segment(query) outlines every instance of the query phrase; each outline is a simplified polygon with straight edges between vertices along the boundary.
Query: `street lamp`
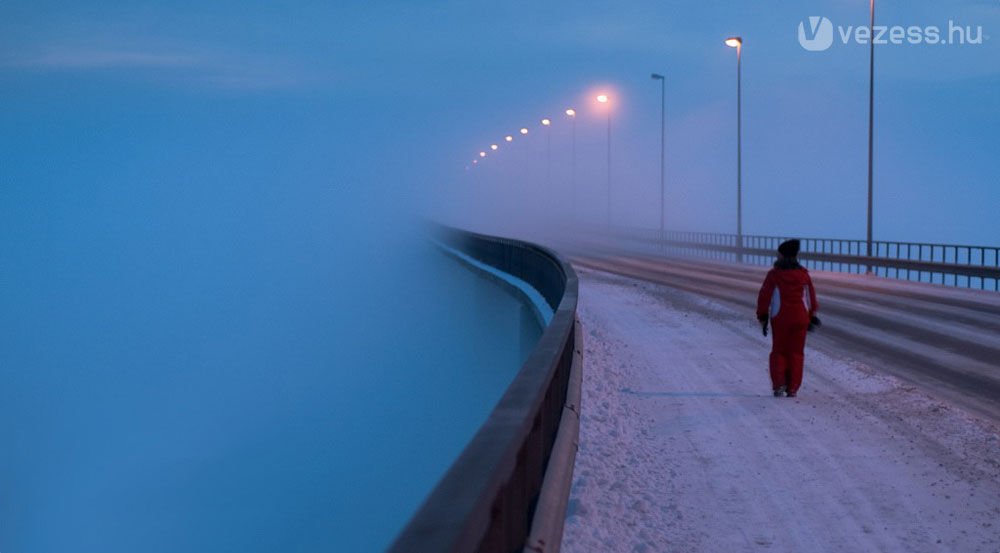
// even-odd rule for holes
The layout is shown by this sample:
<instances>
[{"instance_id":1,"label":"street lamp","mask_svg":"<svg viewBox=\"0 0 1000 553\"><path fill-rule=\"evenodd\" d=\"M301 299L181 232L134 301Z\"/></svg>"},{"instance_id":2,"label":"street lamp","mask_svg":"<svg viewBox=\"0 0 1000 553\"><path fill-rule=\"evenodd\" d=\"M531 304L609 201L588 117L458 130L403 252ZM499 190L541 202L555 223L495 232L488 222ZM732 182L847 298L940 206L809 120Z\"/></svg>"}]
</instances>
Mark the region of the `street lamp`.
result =
<instances>
[{"instance_id":1,"label":"street lamp","mask_svg":"<svg viewBox=\"0 0 1000 553\"><path fill-rule=\"evenodd\" d=\"M603 104L607 104L606 108L607 116L607 228L610 235L611 227L611 112L608 95L601 94L596 97L597 102Z\"/></svg>"},{"instance_id":2,"label":"street lamp","mask_svg":"<svg viewBox=\"0 0 1000 553\"><path fill-rule=\"evenodd\" d=\"M551 125L551 120L547 118L543 118L540 122L546 129L547 153L546 152L547 165L546 182L548 186L551 181L551 133L548 129Z\"/></svg>"},{"instance_id":3,"label":"street lamp","mask_svg":"<svg viewBox=\"0 0 1000 553\"><path fill-rule=\"evenodd\" d=\"M737 262L742 263L743 258L742 219L741 155L741 66L742 38L737 36L726 39L725 44L730 47L735 48L737 52L737 240L736 244L737 250Z\"/></svg>"},{"instance_id":4,"label":"street lamp","mask_svg":"<svg viewBox=\"0 0 1000 553\"><path fill-rule=\"evenodd\" d=\"M665 76L654 73L650 75L653 80L659 80L661 83L661 167L660 182L661 186L660 211L660 240L662 245L664 234L665 187Z\"/></svg>"},{"instance_id":5,"label":"street lamp","mask_svg":"<svg viewBox=\"0 0 1000 553\"><path fill-rule=\"evenodd\" d=\"M508 135L505 137L505 141L508 142L512 142L514 136Z\"/></svg>"},{"instance_id":6,"label":"street lamp","mask_svg":"<svg viewBox=\"0 0 1000 553\"><path fill-rule=\"evenodd\" d=\"M576 111L572 108L565 109L565 113L571 120L571 145L571 197L573 198L573 202L571 212L571 219L575 220L576 216L575 167L576 169Z\"/></svg>"},{"instance_id":7,"label":"street lamp","mask_svg":"<svg viewBox=\"0 0 1000 553\"><path fill-rule=\"evenodd\" d=\"M868 189L866 254L869 259L872 255L873 196L873 115L874 103L873 99L874 93L874 49L875 39L869 40L870 46L869 91L869 114L868 137ZM874 23L875 11L874 0L870 0L870 36L874 38ZM871 265L867 265L866 273L872 273Z\"/></svg>"},{"instance_id":8,"label":"street lamp","mask_svg":"<svg viewBox=\"0 0 1000 553\"><path fill-rule=\"evenodd\" d=\"M487 154L486 153L485 151L482 151L478 153L481 158L485 158Z\"/></svg>"},{"instance_id":9,"label":"street lamp","mask_svg":"<svg viewBox=\"0 0 1000 553\"><path fill-rule=\"evenodd\" d=\"M527 128L521 128L519 132L523 135L527 135L529 131L528 130Z\"/></svg>"},{"instance_id":10,"label":"street lamp","mask_svg":"<svg viewBox=\"0 0 1000 553\"><path fill-rule=\"evenodd\" d=\"M498 145L496 144L491 144L490 148L492 149L490 150L496 151L498 149Z\"/></svg>"}]
</instances>

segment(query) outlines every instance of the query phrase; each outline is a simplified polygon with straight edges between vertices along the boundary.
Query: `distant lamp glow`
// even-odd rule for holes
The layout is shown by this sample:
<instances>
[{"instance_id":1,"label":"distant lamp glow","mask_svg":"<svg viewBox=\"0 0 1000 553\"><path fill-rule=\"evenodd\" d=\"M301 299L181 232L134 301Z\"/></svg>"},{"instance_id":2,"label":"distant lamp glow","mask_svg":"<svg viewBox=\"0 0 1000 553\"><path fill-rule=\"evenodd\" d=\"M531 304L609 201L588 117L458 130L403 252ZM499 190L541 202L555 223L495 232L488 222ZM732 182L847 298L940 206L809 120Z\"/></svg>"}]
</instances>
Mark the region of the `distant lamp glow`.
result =
<instances>
[{"instance_id":1,"label":"distant lamp glow","mask_svg":"<svg viewBox=\"0 0 1000 553\"><path fill-rule=\"evenodd\" d=\"M505 141L510 142L512 142L514 136L508 135L505 137Z\"/></svg>"},{"instance_id":2,"label":"distant lamp glow","mask_svg":"<svg viewBox=\"0 0 1000 553\"><path fill-rule=\"evenodd\" d=\"M481 151L479 154L480 157L483 158L487 155L485 151Z\"/></svg>"},{"instance_id":3,"label":"distant lamp glow","mask_svg":"<svg viewBox=\"0 0 1000 553\"><path fill-rule=\"evenodd\" d=\"M550 119L546 118L544 118L541 120L541 124L544 126L549 126L551 123Z\"/></svg>"},{"instance_id":4,"label":"distant lamp glow","mask_svg":"<svg viewBox=\"0 0 1000 553\"><path fill-rule=\"evenodd\" d=\"M575 117L576 113L577 112L573 109L571 108L564 111L567 116L574 117Z\"/></svg>"},{"instance_id":5,"label":"distant lamp glow","mask_svg":"<svg viewBox=\"0 0 1000 553\"><path fill-rule=\"evenodd\" d=\"M725 40L725 44L730 47L738 48L742 45L742 41L741 37L731 37Z\"/></svg>"},{"instance_id":6,"label":"distant lamp glow","mask_svg":"<svg viewBox=\"0 0 1000 553\"><path fill-rule=\"evenodd\" d=\"M477 164L478 163L478 159L474 159L472 162L473 164Z\"/></svg>"},{"instance_id":7,"label":"distant lamp glow","mask_svg":"<svg viewBox=\"0 0 1000 553\"><path fill-rule=\"evenodd\" d=\"M520 130L520 134L524 135L528 134L528 129L526 128L521 128Z\"/></svg>"},{"instance_id":8,"label":"distant lamp glow","mask_svg":"<svg viewBox=\"0 0 1000 553\"><path fill-rule=\"evenodd\" d=\"M497 151L496 150L498 149L498 145L497 144L493 144L490 146L491 150Z\"/></svg>"},{"instance_id":9,"label":"distant lamp glow","mask_svg":"<svg viewBox=\"0 0 1000 553\"><path fill-rule=\"evenodd\" d=\"M608 232L611 228L611 192L612 188L611 183L611 119L612 111L609 106L605 111L607 118L607 188L607 213L606 218ZM609 95L603 94L596 96L596 102L603 104L609 104Z\"/></svg>"}]
</instances>

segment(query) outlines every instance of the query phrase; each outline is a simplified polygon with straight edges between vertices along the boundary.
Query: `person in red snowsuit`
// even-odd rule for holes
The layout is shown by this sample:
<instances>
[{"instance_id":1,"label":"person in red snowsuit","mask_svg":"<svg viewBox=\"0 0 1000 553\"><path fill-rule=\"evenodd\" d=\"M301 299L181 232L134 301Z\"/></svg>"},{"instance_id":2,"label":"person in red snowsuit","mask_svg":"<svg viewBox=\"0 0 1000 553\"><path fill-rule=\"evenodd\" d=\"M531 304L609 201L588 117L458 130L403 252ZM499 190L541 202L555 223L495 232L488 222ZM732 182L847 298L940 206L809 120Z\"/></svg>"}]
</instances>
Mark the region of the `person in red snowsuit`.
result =
<instances>
[{"instance_id":1,"label":"person in red snowsuit","mask_svg":"<svg viewBox=\"0 0 1000 553\"><path fill-rule=\"evenodd\" d=\"M769 319L772 327L773 342L769 363L773 392L776 397L795 397L801 385L803 376L804 349L807 332L820 324L816 314L818 307L815 290L808 272L796 259L800 246L799 240L789 240L781 244L778 249L780 256L768 273L759 291L756 313L766 336Z\"/></svg>"}]
</instances>

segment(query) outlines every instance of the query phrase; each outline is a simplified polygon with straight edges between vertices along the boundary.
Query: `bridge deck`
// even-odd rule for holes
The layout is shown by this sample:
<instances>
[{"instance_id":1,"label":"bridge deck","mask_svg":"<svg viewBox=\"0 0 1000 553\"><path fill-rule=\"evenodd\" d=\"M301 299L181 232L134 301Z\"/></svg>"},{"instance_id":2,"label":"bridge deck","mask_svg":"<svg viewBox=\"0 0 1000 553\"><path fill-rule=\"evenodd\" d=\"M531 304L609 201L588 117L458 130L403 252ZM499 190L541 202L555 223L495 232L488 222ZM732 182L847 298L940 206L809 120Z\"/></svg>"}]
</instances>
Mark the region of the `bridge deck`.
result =
<instances>
[{"instance_id":1,"label":"bridge deck","mask_svg":"<svg viewBox=\"0 0 1000 553\"><path fill-rule=\"evenodd\" d=\"M942 289L916 301L911 290L902 291L913 311L903 315L888 303L893 292L877 293L860 277L814 275L827 325L809 338L804 385L797 399L772 398L766 370L769 344L751 317L760 269L677 262L672 270L648 259L576 257L581 279L581 319L587 332L581 438L563 552L612 551L995 551L1000 549L1000 444L994 409L984 397L958 403L962 386L994 381L1000 357L988 358L993 342L987 338L998 321L987 300ZM927 337L951 324L968 326L971 332L957 334L966 350L954 352ZM959 377L939 386L928 368L947 360L952 355L957 374L974 375L968 383ZM842 341L866 337L870 345L844 350ZM945 312L944 318L921 324L927 310ZM878 326L893 318L906 329L895 331ZM594 270L594 266L637 275L640 279ZM924 368L906 372L915 359L923 359ZM895 351L911 354L892 362ZM887 349L871 350L882 340Z\"/></svg>"},{"instance_id":2,"label":"bridge deck","mask_svg":"<svg viewBox=\"0 0 1000 553\"><path fill-rule=\"evenodd\" d=\"M1000 306L1000 294L990 291L969 290L841 273L815 271L811 274L818 290L824 329L811 340L811 344L822 351L866 364L904 379L949 402L959 404L985 418L1000 422ZM752 321L757 292L767 269L763 267L681 259L666 260L656 257L591 249L589 254L575 257L579 264L666 285L710 298L740 311Z\"/></svg>"}]
</instances>

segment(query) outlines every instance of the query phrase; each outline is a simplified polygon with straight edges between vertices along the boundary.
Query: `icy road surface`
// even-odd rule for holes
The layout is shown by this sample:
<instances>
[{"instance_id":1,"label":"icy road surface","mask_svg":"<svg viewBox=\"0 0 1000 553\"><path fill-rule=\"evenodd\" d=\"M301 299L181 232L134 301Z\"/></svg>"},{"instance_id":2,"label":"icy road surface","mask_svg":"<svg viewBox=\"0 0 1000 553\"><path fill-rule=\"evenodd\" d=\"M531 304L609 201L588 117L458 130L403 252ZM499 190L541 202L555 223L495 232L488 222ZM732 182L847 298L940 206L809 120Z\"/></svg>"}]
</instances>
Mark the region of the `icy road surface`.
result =
<instances>
[{"instance_id":1,"label":"icy road surface","mask_svg":"<svg viewBox=\"0 0 1000 553\"><path fill-rule=\"evenodd\" d=\"M894 377L876 374L874 368L807 348L804 383L798 398L772 398L766 369L770 339L763 338L750 313L674 288L578 267L581 280L581 317L586 335L581 438L563 544L563 552L722 552L765 551L1000 552L1000 433L994 421L981 420Z\"/></svg>"}]
</instances>

